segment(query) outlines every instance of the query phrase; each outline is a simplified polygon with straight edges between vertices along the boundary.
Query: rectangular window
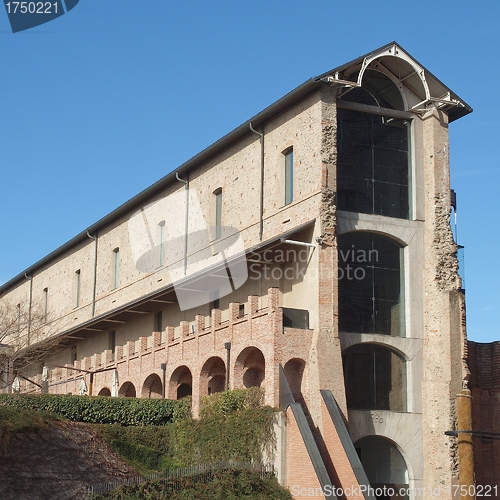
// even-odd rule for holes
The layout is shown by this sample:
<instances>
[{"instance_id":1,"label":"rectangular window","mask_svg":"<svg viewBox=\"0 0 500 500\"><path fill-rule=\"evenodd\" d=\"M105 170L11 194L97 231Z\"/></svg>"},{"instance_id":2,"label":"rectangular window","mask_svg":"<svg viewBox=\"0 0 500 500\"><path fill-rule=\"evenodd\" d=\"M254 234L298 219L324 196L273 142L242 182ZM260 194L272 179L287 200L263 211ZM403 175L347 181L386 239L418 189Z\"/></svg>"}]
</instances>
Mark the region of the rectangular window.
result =
<instances>
[{"instance_id":1,"label":"rectangular window","mask_svg":"<svg viewBox=\"0 0 500 500\"><path fill-rule=\"evenodd\" d=\"M80 306L80 300L81 278L81 270L79 269L75 272L74 279L74 307L76 308Z\"/></svg>"},{"instance_id":2,"label":"rectangular window","mask_svg":"<svg viewBox=\"0 0 500 500\"><path fill-rule=\"evenodd\" d=\"M113 267L112 271L113 273L113 280L112 282L113 288L118 288L119 284L119 272L120 252L118 247L113 250Z\"/></svg>"},{"instance_id":3,"label":"rectangular window","mask_svg":"<svg viewBox=\"0 0 500 500\"><path fill-rule=\"evenodd\" d=\"M214 235L214 239L217 239L221 237L222 231L222 188L218 188L214 193L215 201L214 199L215 205L215 216L214 225L215 225L213 233Z\"/></svg>"},{"instance_id":4,"label":"rectangular window","mask_svg":"<svg viewBox=\"0 0 500 500\"><path fill-rule=\"evenodd\" d=\"M284 204L287 205L293 202L293 188L294 178L293 155L293 149L291 148L284 153L284 191L285 195L284 200Z\"/></svg>"},{"instance_id":5,"label":"rectangular window","mask_svg":"<svg viewBox=\"0 0 500 500\"><path fill-rule=\"evenodd\" d=\"M409 179L410 157L410 120L367 113L345 109L338 109L337 170L338 208L342 210L409 219Z\"/></svg>"},{"instance_id":6,"label":"rectangular window","mask_svg":"<svg viewBox=\"0 0 500 500\"><path fill-rule=\"evenodd\" d=\"M165 261L165 248L166 230L165 221L161 221L158 225L158 238L159 242L158 246L159 252L159 266L161 267L164 265Z\"/></svg>"},{"instance_id":7,"label":"rectangular window","mask_svg":"<svg viewBox=\"0 0 500 500\"><path fill-rule=\"evenodd\" d=\"M161 332L163 331L163 316L162 311L160 311L156 313L155 321L156 325L155 324L156 330L154 331Z\"/></svg>"}]
</instances>

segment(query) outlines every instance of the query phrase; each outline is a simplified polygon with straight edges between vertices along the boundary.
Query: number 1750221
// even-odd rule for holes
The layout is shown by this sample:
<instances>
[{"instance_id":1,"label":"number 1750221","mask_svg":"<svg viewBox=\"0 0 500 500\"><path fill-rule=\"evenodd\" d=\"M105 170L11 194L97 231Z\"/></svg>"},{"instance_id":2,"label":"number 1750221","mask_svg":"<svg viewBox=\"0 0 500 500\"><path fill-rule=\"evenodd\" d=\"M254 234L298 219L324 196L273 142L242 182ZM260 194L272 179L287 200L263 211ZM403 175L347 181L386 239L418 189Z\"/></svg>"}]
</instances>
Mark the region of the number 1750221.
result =
<instances>
[{"instance_id":1,"label":"number 1750221","mask_svg":"<svg viewBox=\"0 0 500 500\"><path fill-rule=\"evenodd\" d=\"M7 9L7 14L58 14L58 2L27 2L23 1L19 2L9 2L5 4Z\"/></svg>"}]
</instances>

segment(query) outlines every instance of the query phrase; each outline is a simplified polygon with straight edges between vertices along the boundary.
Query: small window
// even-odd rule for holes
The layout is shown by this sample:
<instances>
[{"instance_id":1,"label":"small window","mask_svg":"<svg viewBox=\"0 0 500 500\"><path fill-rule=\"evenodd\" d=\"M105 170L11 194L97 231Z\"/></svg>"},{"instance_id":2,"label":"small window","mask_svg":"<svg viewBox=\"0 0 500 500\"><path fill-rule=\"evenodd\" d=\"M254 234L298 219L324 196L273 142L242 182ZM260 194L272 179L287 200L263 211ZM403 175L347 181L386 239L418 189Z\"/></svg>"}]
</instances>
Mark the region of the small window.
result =
<instances>
[{"instance_id":1,"label":"small window","mask_svg":"<svg viewBox=\"0 0 500 500\"><path fill-rule=\"evenodd\" d=\"M293 191L294 177L293 154L293 147L283 153L284 157L284 205L287 205L293 202Z\"/></svg>"},{"instance_id":2,"label":"small window","mask_svg":"<svg viewBox=\"0 0 500 500\"><path fill-rule=\"evenodd\" d=\"M80 306L80 302L81 280L81 270L79 269L75 271L74 280L74 307L76 308Z\"/></svg>"},{"instance_id":3,"label":"small window","mask_svg":"<svg viewBox=\"0 0 500 500\"><path fill-rule=\"evenodd\" d=\"M165 222L163 219L158 225L158 238L159 242L158 246L159 252L159 266L161 267L164 265L165 261L165 251L166 229Z\"/></svg>"},{"instance_id":4,"label":"small window","mask_svg":"<svg viewBox=\"0 0 500 500\"><path fill-rule=\"evenodd\" d=\"M155 327L157 332L162 332L163 330L163 316L162 311L160 311L156 313L155 318Z\"/></svg>"},{"instance_id":5,"label":"small window","mask_svg":"<svg viewBox=\"0 0 500 500\"><path fill-rule=\"evenodd\" d=\"M119 269L120 255L120 251L118 247L113 250L113 255L112 282L113 288L118 288L119 284Z\"/></svg>"},{"instance_id":6,"label":"small window","mask_svg":"<svg viewBox=\"0 0 500 500\"><path fill-rule=\"evenodd\" d=\"M113 361L115 360L116 340L116 333L114 330L109 332L108 345L109 350L111 351L111 360Z\"/></svg>"},{"instance_id":7,"label":"small window","mask_svg":"<svg viewBox=\"0 0 500 500\"><path fill-rule=\"evenodd\" d=\"M215 211L214 223L213 238L216 239L220 238L222 233L222 209L223 197L222 188L218 188L218 189L214 191L214 213Z\"/></svg>"},{"instance_id":8,"label":"small window","mask_svg":"<svg viewBox=\"0 0 500 500\"><path fill-rule=\"evenodd\" d=\"M283 312L283 326L285 327L301 329L309 329L309 311L307 310L291 308L282 308Z\"/></svg>"}]
</instances>

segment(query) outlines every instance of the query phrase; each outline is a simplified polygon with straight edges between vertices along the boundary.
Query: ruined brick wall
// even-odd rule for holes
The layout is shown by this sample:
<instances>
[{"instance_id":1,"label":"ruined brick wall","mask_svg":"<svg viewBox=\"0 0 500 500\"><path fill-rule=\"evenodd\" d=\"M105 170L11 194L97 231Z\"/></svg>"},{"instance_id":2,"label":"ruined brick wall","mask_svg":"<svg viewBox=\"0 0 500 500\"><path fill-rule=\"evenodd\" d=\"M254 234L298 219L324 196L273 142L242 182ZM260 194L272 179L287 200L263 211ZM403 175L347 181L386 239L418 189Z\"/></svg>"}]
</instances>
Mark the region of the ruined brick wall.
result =
<instances>
[{"instance_id":1,"label":"ruined brick wall","mask_svg":"<svg viewBox=\"0 0 500 500\"><path fill-rule=\"evenodd\" d=\"M480 431L500 433L500 342L486 343L479 343L468 341L468 363L471 374L470 383L469 383L472 395L472 412L473 430ZM494 440L477 437L473 439L476 485L500 485L500 440Z\"/></svg>"}]
</instances>

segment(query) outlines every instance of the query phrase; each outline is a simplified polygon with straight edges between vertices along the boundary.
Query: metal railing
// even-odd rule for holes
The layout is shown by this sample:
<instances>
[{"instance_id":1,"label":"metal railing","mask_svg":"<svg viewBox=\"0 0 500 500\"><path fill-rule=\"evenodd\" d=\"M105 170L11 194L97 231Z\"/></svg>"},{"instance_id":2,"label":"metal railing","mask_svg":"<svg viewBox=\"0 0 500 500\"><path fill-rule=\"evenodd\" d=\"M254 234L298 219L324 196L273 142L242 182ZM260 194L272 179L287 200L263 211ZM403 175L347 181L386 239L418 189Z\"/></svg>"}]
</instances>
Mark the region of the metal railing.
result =
<instances>
[{"instance_id":1,"label":"metal railing","mask_svg":"<svg viewBox=\"0 0 500 500\"><path fill-rule=\"evenodd\" d=\"M127 485L138 485L150 481L172 481L170 488L174 491L178 491L186 486L180 481L175 485L175 480L180 478L196 476L196 482L209 482L215 472L226 470L250 470L258 473L261 479L270 474L276 473L272 464L231 462L221 462L212 464L199 464L188 467L168 470L164 472L160 472L143 475L135 475L116 479L112 481L91 486L88 489L88 500L91 500L98 495L102 495L122 486Z\"/></svg>"}]
</instances>

